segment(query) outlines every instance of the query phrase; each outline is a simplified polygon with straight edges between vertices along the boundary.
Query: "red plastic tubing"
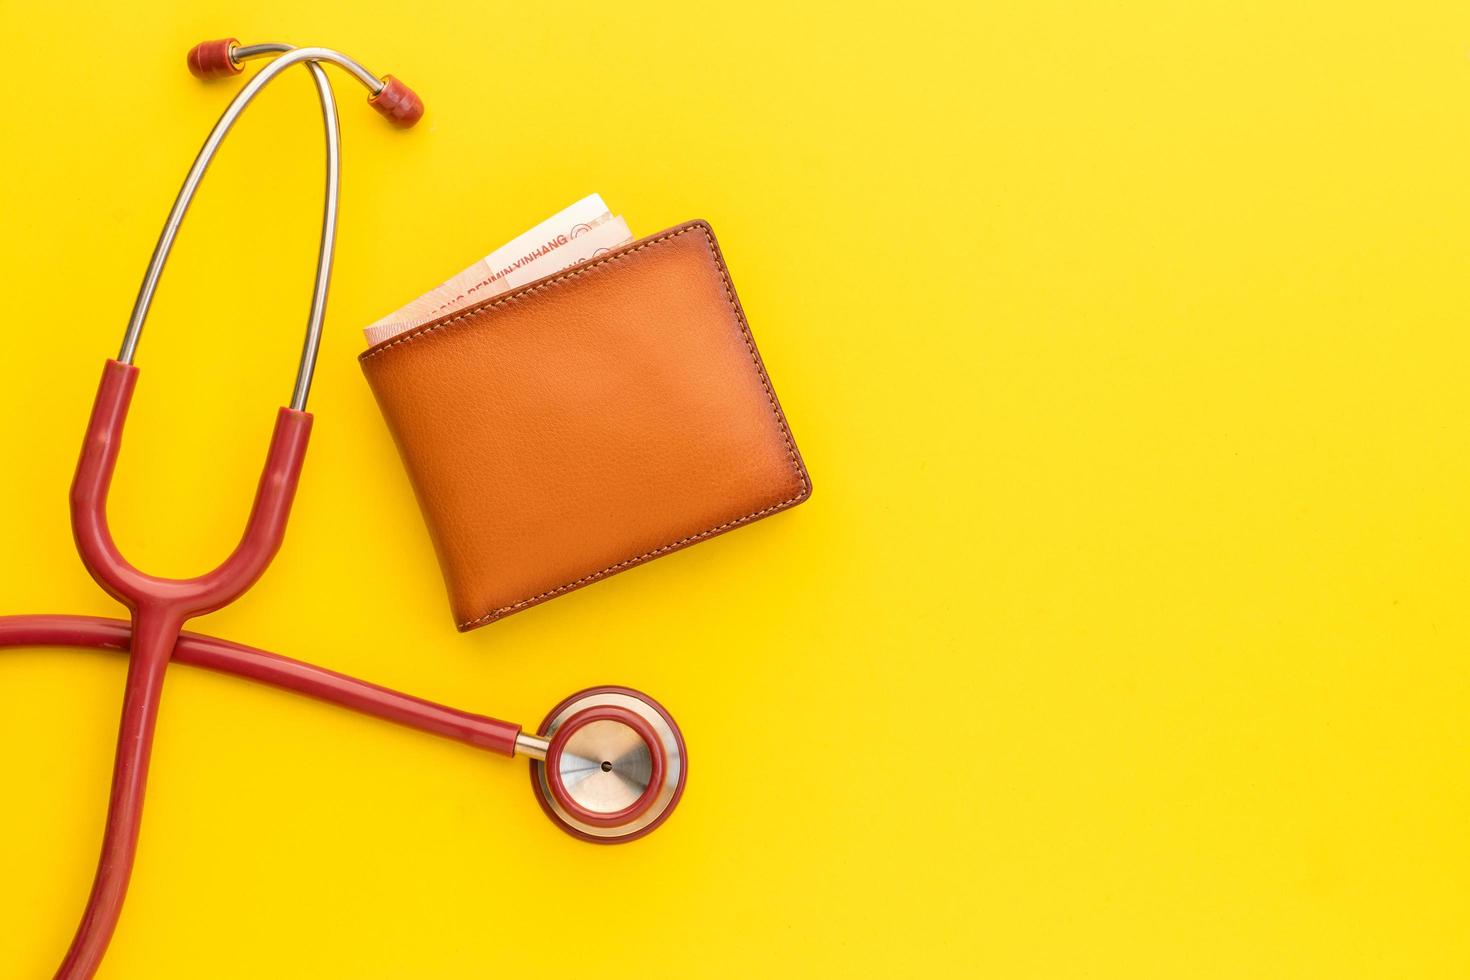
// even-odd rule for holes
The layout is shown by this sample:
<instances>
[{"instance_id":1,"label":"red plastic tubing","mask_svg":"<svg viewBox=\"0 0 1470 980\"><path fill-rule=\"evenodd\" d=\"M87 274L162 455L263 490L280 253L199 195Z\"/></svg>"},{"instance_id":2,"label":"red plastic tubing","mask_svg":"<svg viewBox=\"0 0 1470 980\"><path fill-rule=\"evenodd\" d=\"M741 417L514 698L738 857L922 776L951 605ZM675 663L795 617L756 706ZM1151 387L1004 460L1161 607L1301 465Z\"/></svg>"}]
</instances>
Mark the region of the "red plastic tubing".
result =
<instances>
[{"instance_id":1,"label":"red plastic tubing","mask_svg":"<svg viewBox=\"0 0 1470 980\"><path fill-rule=\"evenodd\" d=\"M104 368L70 494L73 534L81 559L100 586L130 610L129 665L101 854L87 906L66 956L56 974L57 980L89 980L94 976L119 919L136 852L152 742L165 670L170 659L192 649L219 669L228 663L237 672L331 699L357 700L351 706L372 712L406 709L386 691L299 663L205 637L185 637L180 631L188 619L222 608L243 594L261 575L281 545L301 471L312 422L309 413L280 409L256 496L239 545L215 570L191 579L166 579L139 571L121 556L107 526L106 499L139 369L110 359ZM89 619L23 617L9 621L12 642L42 642L49 628L94 646L118 643L117 624Z\"/></svg>"},{"instance_id":2,"label":"red plastic tubing","mask_svg":"<svg viewBox=\"0 0 1470 980\"><path fill-rule=\"evenodd\" d=\"M173 652L172 661L258 682L508 757L514 756L516 736L523 730L521 725L450 707L390 689L328 669L216 637L186 631L181 633ZM0 647L59 647L130 650L131 624L121 619L66 615L0 616Z\"/></svg>"},{"instance_id":3,"label":"red plastic tubing","mask_svg":"<svg viewBox=\"0 0 1470 980\"><path fill-rule=\"evenodd\" d=\"M172 660L270 685L509 757L514 755L519 725L431 702L327 669L237 643L197 633L180 632L172 650ZM142 792L158 699L156 685L138 693L136 653L130 669L113 786L102 852L93 889L73 943L56 975L57 979L92 978L118 921L132 864L141 816ZM0 647L62 646L130 651L133 635L131 623L118 619L64 615L0 616ZM140 709L137 698L151 695L151 702ZM129 780L119 788L119 779Z\"/></svg>"}]
</instances>

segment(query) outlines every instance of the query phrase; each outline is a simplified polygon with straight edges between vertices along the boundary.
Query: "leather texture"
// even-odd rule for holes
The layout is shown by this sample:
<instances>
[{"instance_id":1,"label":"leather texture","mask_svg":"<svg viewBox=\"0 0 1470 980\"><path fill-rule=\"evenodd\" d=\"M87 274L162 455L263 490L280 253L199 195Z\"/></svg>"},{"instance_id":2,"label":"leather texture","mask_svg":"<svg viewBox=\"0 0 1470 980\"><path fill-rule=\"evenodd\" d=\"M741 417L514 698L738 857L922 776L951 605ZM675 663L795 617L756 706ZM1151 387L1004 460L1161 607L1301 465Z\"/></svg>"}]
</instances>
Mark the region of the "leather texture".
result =
<instances>
[{"instance_id":1,"label":"leather texture","mask_svg":"<svg viewBox=\"0 0 1470 980\"><path fill-rule=\"evenodd\" d=\"M714 236L706 222L694 220L370 348L359 359L409 473L441 564L458 629L473 629L628 568L800 503L812 492L810 479L755 345Z\"/></svg>"}]
</instances>

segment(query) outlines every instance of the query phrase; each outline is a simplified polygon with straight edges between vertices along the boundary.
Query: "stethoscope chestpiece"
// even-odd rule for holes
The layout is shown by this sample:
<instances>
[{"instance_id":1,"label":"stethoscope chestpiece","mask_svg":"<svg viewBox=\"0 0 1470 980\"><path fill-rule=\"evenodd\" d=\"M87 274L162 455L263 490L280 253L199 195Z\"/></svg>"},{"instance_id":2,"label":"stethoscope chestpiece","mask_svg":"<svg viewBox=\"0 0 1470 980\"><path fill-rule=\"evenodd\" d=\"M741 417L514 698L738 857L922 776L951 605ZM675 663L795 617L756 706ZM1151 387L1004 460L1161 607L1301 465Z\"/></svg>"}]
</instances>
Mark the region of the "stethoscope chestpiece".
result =
<instances>
[{"instance_id":1,"label":"stethoscope chestpiece","mask_svg":"<svg viewBox=\"0 0 1470 980\"><path fill-rule=\"evenodd\" d=\"M552 709L538 731L546 742L545 760L532 761L531 778L540 805L554 822L573 837L596 843L620 843L638 839L660 826L670 815L682 795L688 771L687 751L680 730L666 710L650 697L627 687L603 686L577 692Z\"/></svg>"}]
</instances>

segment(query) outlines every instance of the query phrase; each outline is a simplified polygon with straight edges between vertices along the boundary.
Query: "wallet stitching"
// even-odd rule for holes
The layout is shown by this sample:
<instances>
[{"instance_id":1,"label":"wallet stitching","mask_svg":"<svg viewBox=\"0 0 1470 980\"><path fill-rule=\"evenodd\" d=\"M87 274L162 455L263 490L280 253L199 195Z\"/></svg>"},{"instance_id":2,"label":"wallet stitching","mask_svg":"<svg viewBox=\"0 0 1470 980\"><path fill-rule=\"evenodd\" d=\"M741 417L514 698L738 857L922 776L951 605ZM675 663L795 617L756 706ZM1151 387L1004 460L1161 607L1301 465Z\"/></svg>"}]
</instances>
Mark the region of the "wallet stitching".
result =
<instances>
[{"instance_id":1,"label":"wallet stitching","mask_svg":"<svg viewBox=\"0 0 1470 980\"><path fill-rule=\"evenodd\" d=\"M468 629L497 619L504 615L589 583L626 568L783 509L803 500L809 493L809 484L784 417L753 342L752 336L709 228L704 223L697 223L642 243L628 250L613 254L512 294L486 301L442 322L423 328L360 356L364 362L400 344L404 344L478 313L507 304L519 298L578 277L600 266L697 229L703 232L709 256L720 277L725 295L786 447L789 460L801 488L786 500L616 563L596 572L458 624L459 629Z\"/></svg>"}]
</instances>

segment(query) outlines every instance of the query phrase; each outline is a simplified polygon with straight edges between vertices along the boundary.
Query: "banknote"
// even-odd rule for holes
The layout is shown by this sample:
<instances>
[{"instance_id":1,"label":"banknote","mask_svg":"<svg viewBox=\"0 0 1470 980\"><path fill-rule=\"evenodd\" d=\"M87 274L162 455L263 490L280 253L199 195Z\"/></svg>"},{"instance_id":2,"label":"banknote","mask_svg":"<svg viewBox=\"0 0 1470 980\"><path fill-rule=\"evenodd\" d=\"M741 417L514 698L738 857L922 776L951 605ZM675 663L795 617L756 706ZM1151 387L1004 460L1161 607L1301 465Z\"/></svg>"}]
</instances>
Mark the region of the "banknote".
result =
<instances>
[{"instance_id":1,"label":"banknote","mask_svg":"<svg viewBox=\"0 0 1470 980\"><path fill-rule=\"evenodd\" d=\"M461 306L481 299L483 291L498 292L497 285L503 277L556 252L576 238L612 218L600 199L594 195L561 212L503 246L440 286L430 291L372 326L394 322L416 322L434 318Z\"/></svg>"},{"instance_id":2,"label":"banknote","mask_svg":"<svg viewBox=\"0 0 1470 980\"><path fill-rule=\"evenodd\" d=\"M599 195L592 193L506 243L444 283L368 326L363 332L369 344L380 343L414 327L561 270L633 239L624 219L612 215Z\"/></svg>"},{"instance_id":3,"label":"banknote","mask_svg":"<svg viewBox=\"0 0 1470 980\"><path fill-rule=\"evenodd\" d=\"M508 271L501 281L504 285L497 292L515 288L556 273L605 253L634 239L623 217L613 217L572 240L568 245L533 262Z\"/></svg>"}]
</instances>

